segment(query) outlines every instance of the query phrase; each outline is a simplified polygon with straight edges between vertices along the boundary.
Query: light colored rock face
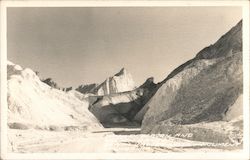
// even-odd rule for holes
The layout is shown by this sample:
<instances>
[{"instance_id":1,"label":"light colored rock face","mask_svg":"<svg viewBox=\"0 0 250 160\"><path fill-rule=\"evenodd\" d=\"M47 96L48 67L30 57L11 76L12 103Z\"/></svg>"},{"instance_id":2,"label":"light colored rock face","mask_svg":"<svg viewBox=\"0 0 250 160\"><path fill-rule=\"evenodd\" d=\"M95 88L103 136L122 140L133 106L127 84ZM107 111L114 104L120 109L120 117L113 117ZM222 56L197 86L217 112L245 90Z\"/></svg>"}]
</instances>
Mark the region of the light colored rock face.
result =
<instances>
[{"instance_id":1,"label":"light colored rock face","mask_svg":"<svg viewBox=\"0 0 250 160\"><path fill-rule=\"evenodd\" d=\"M228 110L229 111L225 112L225 114L223 118L223 120L229 121L234 119L238 117L240 115L242 115L243 111L243 95L240 95L235 102Z\"/></svg>"},{"instance_id":2,"label":"light colored rock face","mask_svg":"<svg viewBox=\"0 0 250 160\"><path fill-rule=\"evenodd\" d=\"M195 141L211 142L216 143L227 143L232 145L233 146L238 146L242 145L243 131L243 116L239 116L230 121L223 121L205 122L192 124L184 125L179 125L167 124L170 122L164 121L159 122L159 125L156 125L151 132L153 135L154 133L161 134L167 134L174 137L178 137L187 139Z\"/></svg>"},{"instance_id":3,"label":"light colored rock face","mask_svg":"<svg viewBox=\"0 0 250 160\"><path fill-rule=\"evenodd\" d=\"M136 87L131 74L125 69L123 68L120 72L111 77L107 78L104 82L95 88L95 93L98 95L105 95L122 92L134 90Z\"/></svg>"},{"instance_id":4,"label":"light colored rock face","mask_svg":"<svg viewBox=\"0 0 250 160\"><path fill-rule=\"evenodd\" d=\"M149 78L145 83L136 89L132 91L129 91L120 93L116 93L108 95L100 96L89 96L90 107L89 108L92 113L97 117L100 122L107 124L115 124L120 123L129 122L133 121L135 116L148 101L152 96L153 92L154 93L157 86L153 81L153 78ZM136 120L137 122L141 122L141 120L137 119Z\"/></svg>"},{"instance_id":5,"label":"light colored rock face","mask_svg":"<svg viewBox=\"0 0 250 160\"><path fill-rule=\"evenodd\" d=\"M193 59L182 65L172 72L168 78L152 98L146 105L148 109L144 117L142 124L142 133L167 133L188 131L189 132L197 132L196 138L198 134L211 133L206 131L188 127L190 125L205 122L211 122L224 120L226 118L231 120L242 115L241 109L233 109L239 107L238 99L242 93L243 84L242 57L242 22L240 22L226 34L219 39L215 44L204 49ZM195 136L193 140L208 140L210 138L200 137L195 139ZM227 134L223 134L222 137L226 135Z\"/></svg>"},{"instance_id":6,"label":"light colored rock face","mask_svg":"<svg viewBox=\"0 0 250 160\"><path fill-rule=\"evenodd\" d=\"M11 128L34 128L47 129L51 127L54 129L58 128L67 129L72 129L72 127L77 126L85 128L101 128L101 126L97 119L88 111L88 101L81 101L73 95L64 92L53 88L40 81L37 75L30 69L23 69L19 66L9 62L7 68L8 66L8 123Z\"/></svg>"}]
</instances>

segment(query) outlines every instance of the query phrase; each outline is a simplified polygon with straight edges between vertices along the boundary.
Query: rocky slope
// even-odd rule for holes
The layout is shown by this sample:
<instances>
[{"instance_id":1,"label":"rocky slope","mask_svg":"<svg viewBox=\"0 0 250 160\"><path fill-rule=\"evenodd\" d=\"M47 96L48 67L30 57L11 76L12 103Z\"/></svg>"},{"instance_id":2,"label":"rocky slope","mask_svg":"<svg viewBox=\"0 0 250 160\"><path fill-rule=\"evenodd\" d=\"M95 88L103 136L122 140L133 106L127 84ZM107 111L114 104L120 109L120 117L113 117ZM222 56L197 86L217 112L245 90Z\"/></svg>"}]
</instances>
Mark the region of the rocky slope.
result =
<instances>
[{"instance_id":1,"label":"rocky slope","mask_svg":"<svg viewBox=\"0 0 250 160\"><path fill-rule=\"evenodd\" d=\"M7 70L8 74L8 124L10 128L21 129L26 129L30 128L54 130L61 129L65 130L78 129L84 130L92 128L103 128L98 121L88 110L88 101L81 101L74 96L66 93L57 89L51 87L44 83L40 81L39 77L30 69L23 69L21 66L8 62Z\"/></svg>"},{"instance_id":2,"label":"rocky slope","mask_svg":"<svg viewBox=\"0 0 250 160\"><path fill-rule=\"evenodd\" d=\"M95 88L98 87L98 84L93 83L93 84L82 85L78 86L75 90L83 94L87 94L91 93L94 94L95 92Z\"/></svg>"},{"instance_id":3,"label":"rocky slope","mask_svg":"<svg viewBox=\"0 0 250 160\"><path fill-rule=\"evenodd\" d=\"M111 124L128 123L135 120L134 119L135 116L141 108L145 105L155 92L157 85L153 82L153 78L148 78L145 83L136 89L134 90L120 93L116 93L108 95L100 96L89 96L88 98L90 105L89 109L98 119L101 123L107 124Z\"/></svg>"},{"instance_id":4,"label":"rocky slope","mask_svg":"<svg viewBox=\"0 0 250 160\"><path fill-rule=\"evenodd\" d=\"M241 138L242 131L242 127L233 127L235 123L236 125L241 126L242 121L241 117L242 113L241 97L243 88L242 49L242 20L227 33L220 38L216 43L202 50L192 59L177 68L160 84L161 86L149 102L144 106L145 114L142 124L142 133L164 133L169 134L188 133L192 133L193 137L188 137L193 140L210 141L216 142L221 141L226 142ZM207 126L213 126L214 123L218 123L217 126L225 126L223 127L219 127L215 130ZM225 130L225 128L234 128L231 130ZM225 122L226 120L230 122Z\"/></svg>"}]
</instances>

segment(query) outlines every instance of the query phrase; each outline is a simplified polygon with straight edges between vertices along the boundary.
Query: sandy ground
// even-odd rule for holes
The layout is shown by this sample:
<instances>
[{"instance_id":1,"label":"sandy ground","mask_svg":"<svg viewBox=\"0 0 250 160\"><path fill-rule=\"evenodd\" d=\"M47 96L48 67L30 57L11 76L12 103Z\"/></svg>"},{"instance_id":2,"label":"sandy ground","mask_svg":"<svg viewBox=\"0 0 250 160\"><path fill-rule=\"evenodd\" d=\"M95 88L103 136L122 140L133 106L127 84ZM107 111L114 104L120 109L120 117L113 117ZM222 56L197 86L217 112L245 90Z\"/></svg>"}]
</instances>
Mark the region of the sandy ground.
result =
<instances>
[{"instance_id":1,"label":"sandy ground","mask_svg":"<svg viewBox=\"0 0 250 160\"><path fill-rule=\"evenodd\" d=\"M66 153L81 153L85 152L89 153L94 152L110 153L135 152L163 153L168 152L204 151L205 152L222 151L231 150L233 147L227 147L223 144L215 144L211 143L194 141L186 140L181 138L171 137L166 135L154 134L150 135L140 134L140 128L106 128L102 130L97 130L89 132L73 131L53 131L35 130L31 129L27 130L8 129L9 147L9 151L19 153L31 153L48 152L55 153L53 152ZM234 151L239 151L239 147L234 147Z\"/></svg>"}]
</instances>

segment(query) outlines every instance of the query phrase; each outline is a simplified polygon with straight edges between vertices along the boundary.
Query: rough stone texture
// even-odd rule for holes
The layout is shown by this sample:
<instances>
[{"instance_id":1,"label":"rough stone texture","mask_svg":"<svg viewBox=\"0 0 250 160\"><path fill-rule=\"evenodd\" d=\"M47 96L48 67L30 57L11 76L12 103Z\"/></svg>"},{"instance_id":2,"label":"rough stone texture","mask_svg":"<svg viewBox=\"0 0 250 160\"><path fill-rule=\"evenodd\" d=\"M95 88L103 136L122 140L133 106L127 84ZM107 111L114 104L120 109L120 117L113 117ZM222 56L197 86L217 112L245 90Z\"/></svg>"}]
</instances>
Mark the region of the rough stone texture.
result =
<instances>
[{"instance_id":1,"label":"rough stone texture","mask_svg":"<svg viewBox=\"0 0 250 160\"><path fill-rule=\"evenodd\" d=\"M134 82L131 74L124 68L122 68L118 73L113 76L109 77L103 82L100 84L99 85L94 83L92 84L85 85L81 85L75 89L82 94L92 94L100 96L106 95L123 92L130 91L136 89L135 82Z\"/></svg>"},{"instance_id":2,"label":"rough stone texture","mask_svg":"<svg viewBox=\"0 0 250 160\"><path fill-rule=\"evenodd\" d=\"M210 142L217 143L226 143L231 144L238 145L242 144L243 132L243 118L244 117L240 116L228 122L227 121L223 121L205 122L193 124L185 125L179 125L173 124L170 122L166 120L167 121L161 121L160 124L153 128L154 129L150 132L152 133L163 134L167 134L174 137L178 137L196 141Z\"/></svg>"},{"instance_id":3,"label":"rough stone texture","mask_svg":"<svg viewBox=\"0 0 250 160\"><path fill-rule=\"evenodd\" d=\"M145 83L140 86L139 88L143 88L145 93L143 97L144 100L140 107L140 109L136 114L133 119L137 122L141 123L145 114L148 109L148 107L144 105L153 97L153 96L161 85L160 83L156 84L154 83L154 79L155 78L151 77L147 79Z\"/></svg>"},{"instance_id":4,"label":"rough stone texture","mask_svg":"<svg viewBox=\"0 0 250 160\"><path fill-rule=\"evenodd\" d=\"M190 129L190 125L203 122L207 122L222 121L230 112L231 108L242 93L243 86L242 55L242 21L241 21L227 33L220 38L214 45L207 47L198 53L196 57L180 66L171 73L161 84L161 86L149 102L143 107L148 108L142 123L142 133L163 133L176 132L186 130L193 133L200 134L200 138L195 138L192 140L203 140L205 141L214 137L213 141L219 133L213 133L207 130L204 132L195 128ZM210 138L202 137L205 133L215 135ZM234 117L242 116L242 112L238 112ZM228 135L222 133L221 137ZM224 140L227 138L219 138L218 139Z\"/></svg>"},{"instance_id":5,"label":"rough stone texture","mask_svg":"<svg viewBox=\"0 0 250 160\"><path fill-rule=\"evenodd\" d=\"M124 92L134 90L136 87L131 74L125 69L124 68L120 70L120 72L111 77L108 78L102 83L94 89L94 93L97 95L106 95L114 93Z\"/></svg>"},{"instance_id":6,"label":"rough stone texture","mask_svg":"<svg viewBox=\"0 0 250 160\"><path fill-rule=\"evenodd\" d=\"M93 93L94 93L94 89L99 85L97 84L93 83L95 84L81 85L76 88L77 91L84 94Z\"/></svg>"},{"instance_id":7,"label":"rough stone texture","mask_svg":"<svg viewBox=\"0 0 250 160\"><path fill-rule=\"evenodd\" d=\"M153 78L148 78L145 83L138 88L132 91L122 92L124 93L117 93L108 95L100 96L89 96L90 108L89 108L92 113L98 118L100 122L108 124L122 123L134 121L134 117L138 112L148 101L152 96L157 86L153 81Z\"/></svg>"},{"instance_id":8,"label":"rough stone texture","mask_svg":"<svg viewBox=\"0 0 250 160\"><path fill-rule=\"evenodd\" d=\"M44 83L40 81L39 77L30 69L24 69L21 67L10 62L9 61L7 67L8 91L8 95L7 99L8 101L8 124L10 128L16 128L20 129L31 128L41 128L39 129L47 128L51 126L56 126L51 129L57 127L74 126L78 127L97 128L102 128L101 124L97 120L92 113L89 112L88 107L88 101L81 101L73 95L69 94L57 89L51 87Z\"/></svg>"}]
</instances>

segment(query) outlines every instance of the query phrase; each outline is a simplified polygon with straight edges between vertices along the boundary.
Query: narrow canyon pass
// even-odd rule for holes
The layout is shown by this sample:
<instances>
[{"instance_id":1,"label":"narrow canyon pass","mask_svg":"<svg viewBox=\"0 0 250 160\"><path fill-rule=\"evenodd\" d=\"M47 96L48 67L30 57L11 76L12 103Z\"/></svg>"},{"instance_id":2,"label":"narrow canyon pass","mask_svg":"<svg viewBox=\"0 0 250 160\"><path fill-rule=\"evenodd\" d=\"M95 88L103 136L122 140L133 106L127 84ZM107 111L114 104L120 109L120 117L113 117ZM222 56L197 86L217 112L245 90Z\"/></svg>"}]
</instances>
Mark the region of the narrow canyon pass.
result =
<instances>
[{"instance_id":1,"label":"narrow canyon pass","mask_svg":"<svg viewBox=\"0 0 250 160\"><path fill-rule=\"evenodd\" d=\"M107 152L111 153L122 152L158 152L163 152L210 151L214 152L231 150L241 151L243 142L243 77L242 54L242 20L215 43L203 49L192 59L176 68L161 82L155 84L152 76L137 88L130 72L123 68L116 74L106 79L100 84L79 85L76 89L62 91L43 82L35 72L28 68L24 68L9 61L7 65L8 97L8 152L23 153L48 152Z\"/></svg>"}]
</instances>

